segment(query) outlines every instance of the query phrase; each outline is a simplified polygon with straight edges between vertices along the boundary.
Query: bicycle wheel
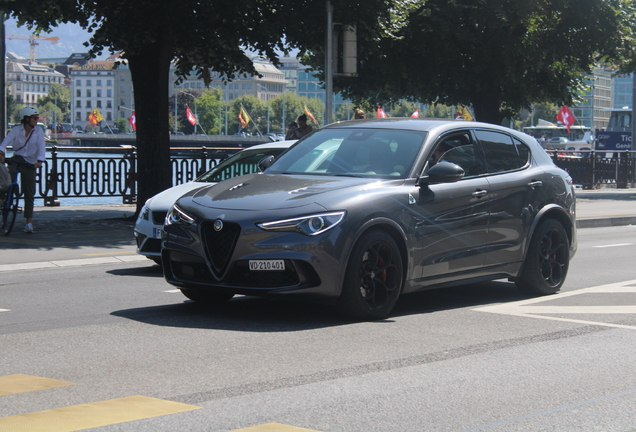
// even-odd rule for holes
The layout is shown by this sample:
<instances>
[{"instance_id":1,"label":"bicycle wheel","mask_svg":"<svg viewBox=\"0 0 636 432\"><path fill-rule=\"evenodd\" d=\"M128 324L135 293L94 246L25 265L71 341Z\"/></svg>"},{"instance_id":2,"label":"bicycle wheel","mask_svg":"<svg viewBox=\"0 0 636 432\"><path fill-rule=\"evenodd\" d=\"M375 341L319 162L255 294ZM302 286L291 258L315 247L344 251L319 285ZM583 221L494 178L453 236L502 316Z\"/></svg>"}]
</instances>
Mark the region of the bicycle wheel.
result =
<instances>
[{"instance_id":1,"label":"bicycle wheel","mask_svg":"<svg viewBox=\"0 0 636 432\"><path fill-rule=\"evenodd\" d=\"M2 209L2 228L5 236L8 236L11 232L13 228L18 211L19 188L17 185L13 185L10 189L7 194L7 198L5 204Z\"/></svg>"}]
</instances>

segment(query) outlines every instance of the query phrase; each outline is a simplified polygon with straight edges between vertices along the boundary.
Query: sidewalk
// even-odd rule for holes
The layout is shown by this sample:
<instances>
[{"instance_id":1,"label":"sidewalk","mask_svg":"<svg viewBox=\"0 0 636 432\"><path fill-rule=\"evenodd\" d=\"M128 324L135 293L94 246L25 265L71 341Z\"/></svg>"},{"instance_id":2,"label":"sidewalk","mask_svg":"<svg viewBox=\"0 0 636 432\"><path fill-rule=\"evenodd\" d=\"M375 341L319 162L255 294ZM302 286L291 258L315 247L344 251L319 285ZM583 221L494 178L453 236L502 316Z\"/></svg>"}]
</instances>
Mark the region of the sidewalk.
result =
<instances>
[{"instance_id":1,"label":"sidewalk","mask_svg":"<svg viewBox=\"0 0 636 432\"><path fill-rule=\"evenodd\" d=\"M630 225L636 225L636 189L611 189L586 190L577 190L577 228L583 228L604 227Z\"/></svg>"}]
</instances>

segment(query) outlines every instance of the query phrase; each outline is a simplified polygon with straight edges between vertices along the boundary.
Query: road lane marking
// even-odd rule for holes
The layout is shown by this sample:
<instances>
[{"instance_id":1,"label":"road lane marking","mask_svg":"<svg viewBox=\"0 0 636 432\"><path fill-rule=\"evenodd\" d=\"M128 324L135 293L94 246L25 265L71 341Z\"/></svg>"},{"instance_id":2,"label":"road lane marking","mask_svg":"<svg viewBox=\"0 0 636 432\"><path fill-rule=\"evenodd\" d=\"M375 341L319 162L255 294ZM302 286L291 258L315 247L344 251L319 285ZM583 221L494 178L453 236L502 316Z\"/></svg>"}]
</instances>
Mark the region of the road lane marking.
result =
<instances>
[{"instance_id":1,"label":"road lane marking","mask_svg":"<svg viewBox=\"0 0 636 432\"><path fill-rule=\"evenodd\" d=\"M595 293L632 293L636 294L636 279L622 282L593 287L525 300L482 307L471 309L475 311L494 313L522 317L526 317L591 325L596 325L617 328L636 330L636 326L609 323L586 320L540 315L543 314L559 314L563 315L570 314L636 314L636 305L620 306L616 305L600 306L537 306L537 304L548 302L574 296Z\"/></svg>"},{"instance_id":2,"label":"road lane marking","mask_svg":"<svg viewBox=\"0 0 636 432\"><path fill-rule=\"evenodd\" d=\"M320 432L320 431L292 426L278 423L268 423L251 427L233 430L228 432Z\"/></svg>"},{"instance_id":3,"label":"road lane marking","mask_svg":"<svg viewBox=\"0 0 636 432\"><path fill-rule=\"evenodd\" d=\"M24 270L59 268L74 266L79 266L103 264L122 263L130 262L147 261L146 256L133 256L117 255L119 256L103 257L87 258L53 261L43 262L21 263L0 265L0 272L4 272Z\"/></svg>"},{"instance_id":4,"label":"road lane marking","mask_svg":"<svg viewBox=\"0 0 636 432\"><path fill-rule=\"evenodd\" d=\"M66 386L75 385L74 383L58 380L23 374L12 374L14 375L0 376L0 396L21 393Z\"/></svg>"},{"instance_id":5,"label":"road lane marking","mask_svg":"<svg viewBox=\"0 0 636 432\"><path fill-rule=\"evenodd\" d=\"M593 246L595 248L603 248L614 247L629 246L634 244L632 243L625 243L621 244L613 244L609 245Z\"/></svg>"},{"instance_id":6,"label":"road lane marking","mask_svg":"<svg viewBox=\"0 0 636 432\"><path fill-rule=\"evenodd\" d=\"M179 289L175 289L171 290L166 290L162 292L169 293L181 293L181 290Z\"/></svg>"},{"instance_id":7,"label":"road lane marking","mask_svg":"<svg viewBox=\"0 0 636 432\"><path fill-rule=\"evenodd\" d=\"M149 397L138 395L84 404L0 418L0 429L15 432L67 432L99 427L155 417L200 409L201 407Z\"/></svg>"}]
</instances>

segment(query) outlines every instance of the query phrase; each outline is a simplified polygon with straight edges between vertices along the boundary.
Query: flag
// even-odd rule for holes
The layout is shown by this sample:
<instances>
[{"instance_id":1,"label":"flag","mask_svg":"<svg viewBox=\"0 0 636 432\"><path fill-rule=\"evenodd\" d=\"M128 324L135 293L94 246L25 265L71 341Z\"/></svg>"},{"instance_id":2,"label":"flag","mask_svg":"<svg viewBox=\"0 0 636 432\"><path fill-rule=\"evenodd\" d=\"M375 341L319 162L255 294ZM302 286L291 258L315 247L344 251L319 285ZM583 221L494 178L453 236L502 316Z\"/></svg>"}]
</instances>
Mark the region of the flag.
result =
<instances>
[{"instance_id":1,"label":"flag","mask_svg":"<svg viewBox=\"0 0 636 432\"><path fill-rule=\"evenodd\" d=\"M413 118L419 118L419 110L416 110L416 112L415 110L411 116Z\"/></svg>"},{"instance_id":2,"label":"flag","mask_svg":"<svg viewBox=\"0 0 636 432\"><path fill-rule=\"evenodd\" d=\"M377 110L376 117L379 118L388 118L388 117L383 110L380 105L378 105Z\"/></svg>"},{"instance_id":3,"label":"flag","mask_svg":"<svg viewBox=\"0 0 636 432\"><path fill-rule=\"evenodd\" d=\"M194 115L189 107L190 106L186 106L186 116L191 125L193 125L193 126L197 124L197 119L195 115Z\"/></svg>"},{"instance_id":4,"label":"flag","mask_svg":"<svg viewBox=\"0 0 636 432\"><path fill-rule=\"evenodd\" d=\"M129 122L132 127L133 130L136 130L136 116L135 111L132 111L132 113L129 119Z\"/></svg>"},{"instance_id":5,"label":"flag","mask_svg":"<svg viewBox=\"0 0 636 432\"><path fill-rule=\"evenodd\" d=\"M316 120L312 113L311 112L305 104L304 107L304 113L309 117L310 117L314 125L318 125Z\"/></svg>"},{"instance_id":6,"label":"flag","mask_svg":"<svg viewBox=\"0 0 636 432\"><path fill-rule=\"evenodd\" d=\"M249 123L251 119L249 115L242 105L241 104L240 111L238 117L239 121L241 125L241 128L246 128Z\"/></svg>"},{"instance_id":7,"label":"flag","mask_svg":"<svg viewBox=\"0 0 636 432\"><path fill-rule=\"evenodd\" d=\"M97 108L95 108L88 117L89 122L93 125L98 125L103 119L102 115L101 114Z\"/></svg>"},{"instance_id":8,"label":"flag","mask_svg":"<svg viewBox=\"0 0 636 432\"><path fill-rule=\"evenodd\" d=\"M567 106L562 106L559 112L556 116L556 120L562 123L566 126L568 133L570 132L570 128L576 121L575 117Z\"/></svg>"},{"instance_id":9,"label":"flag","mask_svg":"<svg viewBox=\"0 0 636 432\"><path fill-rule=\"evenodd\" d=\"M470 121L474 120L474 119L469 110L464 106L459 106L458 110L456 114L456 119L460 119L468 121Z\"/></svg>"}]
</instances>

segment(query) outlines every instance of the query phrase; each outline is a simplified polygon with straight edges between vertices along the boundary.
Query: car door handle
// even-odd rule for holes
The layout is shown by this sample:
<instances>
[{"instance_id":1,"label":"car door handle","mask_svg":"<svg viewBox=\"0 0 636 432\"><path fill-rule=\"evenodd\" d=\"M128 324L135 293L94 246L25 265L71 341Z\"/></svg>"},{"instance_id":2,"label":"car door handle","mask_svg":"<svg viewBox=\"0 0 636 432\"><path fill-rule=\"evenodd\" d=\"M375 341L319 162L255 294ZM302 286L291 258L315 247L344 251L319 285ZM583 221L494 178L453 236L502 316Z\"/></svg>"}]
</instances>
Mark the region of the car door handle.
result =
<instances>
[{"instance_id":1,"label":"car door handle","mask_svg":"<svg viewBox=\"0 0 636 432\"><path fill-rule=\"evenodd\" d=\"M488 191L486 190L479 190L472 193L472 196L476 198L480 198L488 194Z\"/></svg>"},{"instance_id":2,"label":"car door handle","mask_svg":"<svg viewBox=\"0 0 636 432\"><path fill-rule=\"evenodd\" d=\"M529 183L528 182L528 186L534 189L534 188L543 186L542 185L542 181L533 181Z\"/></svg>"}]
</instances>

